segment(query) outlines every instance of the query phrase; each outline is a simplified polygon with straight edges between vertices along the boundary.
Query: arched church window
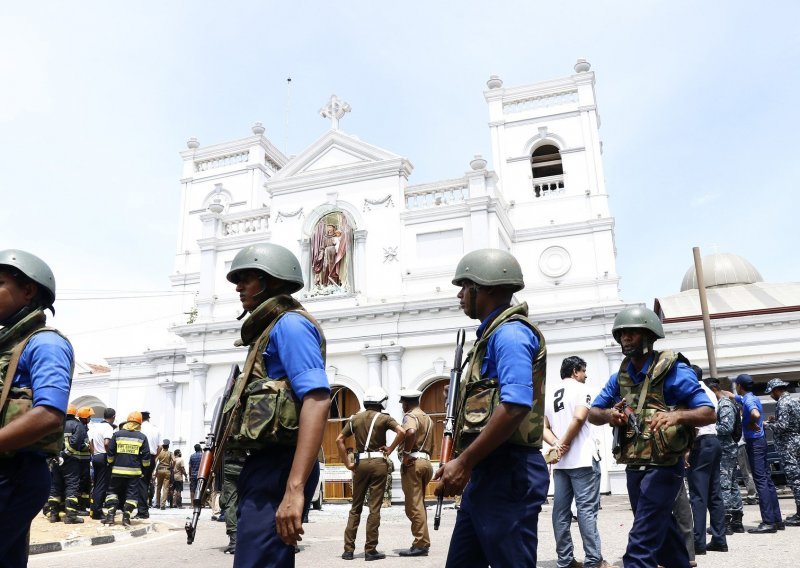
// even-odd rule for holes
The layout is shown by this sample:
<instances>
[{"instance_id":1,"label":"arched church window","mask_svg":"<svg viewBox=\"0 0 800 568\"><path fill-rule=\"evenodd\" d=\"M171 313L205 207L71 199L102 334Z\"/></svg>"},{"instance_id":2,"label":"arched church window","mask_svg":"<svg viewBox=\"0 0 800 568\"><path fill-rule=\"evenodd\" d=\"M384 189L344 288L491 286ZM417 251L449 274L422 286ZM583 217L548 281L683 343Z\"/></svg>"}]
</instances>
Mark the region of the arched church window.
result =
<instances>
[{"instance_id":1,"label":"arched church window","mask_svg":"<svg viewBox=\"0 0 800 568\"><path fill-rule=\"evenodd\" d=\"M531 163L534 193L536 197L542 197L551 193L561 192L564 188L563 169L561 155L557 147L550 144L540 146L534 150L531 156Z\"/></svg>"},{"instance_id":2,"label":"arched church window","mask_svg":"<svg viewBox=\"0 0 800 568\"><path fill-rule=\"evenodd\" d=\"M353 229L344 213L336 211L327 214L320 218L314 227L311 238L310 261L310 295L328 295L350 293L353 289Z\"/></svg>"}]
</instances>

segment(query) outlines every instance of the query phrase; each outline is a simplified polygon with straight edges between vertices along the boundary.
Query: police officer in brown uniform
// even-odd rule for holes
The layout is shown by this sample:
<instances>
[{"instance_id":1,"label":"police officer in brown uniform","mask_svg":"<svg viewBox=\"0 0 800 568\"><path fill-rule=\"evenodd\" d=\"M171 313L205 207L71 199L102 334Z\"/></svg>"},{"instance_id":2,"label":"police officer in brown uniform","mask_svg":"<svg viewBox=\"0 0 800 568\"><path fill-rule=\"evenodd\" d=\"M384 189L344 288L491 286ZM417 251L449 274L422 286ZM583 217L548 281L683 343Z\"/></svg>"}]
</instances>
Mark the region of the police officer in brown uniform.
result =
<instances>
[{"instance_id":1,"label":"police officer in brown uniform","mask_svg":"<svg viewBox=\"0 0 800 568\"><path fill-rule=\"evenodd\" d=\"M351 417L336 440L338 450L341 460L349 470L353 472L353 499L344 536L344 548L343 559L350 560L354 559L355 540L367 490L370 489L369 512L366 529L365 560L369 561L384 559L386 555L377 551L380 521L380 512L388 470L386 455L391 453L404 438L405 434L403 428L390 416L381 412L389 395L380 387L369 387L365 393L364 402L365 410ZM352 462L345 446L345 438L355 435L355 463ZM397 434L390 448L386 447L386 433L392 429Z\"/></svg>"},{"instance_id":2,"label":"police officer in brown uniform","mask_svg":"<svg viewBox=\"0 0 800 568\"><path fill-rule=\"evenodd\" d=\"M418 406L422 393L414 389L400 390L400 400L404 413L402 426L405 432L405 437L400 453L402 461L401 470L401 481L405 499L405 514L411 522L411 530L414 540L411 547L400 551L399 556L427 556L430 545L427 517L424 500L426 488L434 473L430 461L434 449L433 420Z\"/></svg>"},{"instance_id":3,"label":"police officer in brown uniform","mask_svg":"<svg viewBox=\"0 0 800 568\"><path fill-rule=\"evenodd\" d=\"M155 459L156 463L156 486L155 491L156 507L165 510L170 490L170 479L173 471L174 459L172 452L169 450L170 440L164 438Z\"/></svg>"}]
</instances>

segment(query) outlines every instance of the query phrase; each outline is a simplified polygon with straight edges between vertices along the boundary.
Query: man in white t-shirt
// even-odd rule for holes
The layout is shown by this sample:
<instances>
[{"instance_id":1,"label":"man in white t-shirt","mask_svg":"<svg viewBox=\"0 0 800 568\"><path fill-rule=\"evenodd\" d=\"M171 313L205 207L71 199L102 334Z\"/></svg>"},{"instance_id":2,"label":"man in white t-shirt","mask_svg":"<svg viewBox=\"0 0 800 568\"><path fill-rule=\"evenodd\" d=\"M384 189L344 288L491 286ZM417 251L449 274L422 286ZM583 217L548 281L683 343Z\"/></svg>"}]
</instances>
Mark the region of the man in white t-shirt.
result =
<instances>
[{"instance_id":1,"label":"man in white t-shirt","mask_svg":"<svg viewBox=\"0 0 800 568\"><path fill-rule=\"evenodd\" d=\"M88 433L91 451L91 463L93 470L94 485L92 491L91 518L100 520L104 517L102 509L106 495L110 478L110 468L107 462L106 455L108 445L113 435L114 429L113 424L116 414L114 408L105 408L103 417L103 421L90 423Z\"/></svg>"},{"instance_id":2,"label":"man in white t-shirt","mask_svg":"<svg viewBox=\"0 0 800 568\"><path fill-rule=\"evenodd\" d=\"M597 515L599 508L600 469L596 454L596 445L591 433L591 426L587 420L593 397L586 386L586 363L581 357L571 356L563 360L560 373L562 382L545 405L544 440L558 451L559 460L553 464L554 496L552 518L559 568L602 567L611 566L602 558L600 537L597 525ZM578 523L586 559L581 563L574 558L574 549L570 531L572 515L571 505L574 498L576 504Z\"/></svg>"}]
</instances>

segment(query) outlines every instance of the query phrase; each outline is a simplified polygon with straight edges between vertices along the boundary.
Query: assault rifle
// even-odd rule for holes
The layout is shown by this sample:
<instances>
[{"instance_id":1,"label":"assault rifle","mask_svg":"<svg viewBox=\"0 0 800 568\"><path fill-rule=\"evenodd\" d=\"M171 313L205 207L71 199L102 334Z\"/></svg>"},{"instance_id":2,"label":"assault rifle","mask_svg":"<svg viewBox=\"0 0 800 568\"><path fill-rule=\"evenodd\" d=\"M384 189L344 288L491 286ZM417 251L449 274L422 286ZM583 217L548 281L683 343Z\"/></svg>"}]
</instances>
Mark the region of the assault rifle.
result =
<instances>
[{"instance_id":1,"label":"assault rifle","mask_svg":"<svg viewBox=\"0 0 800 568\"><path fill-rule=\"evenodd\" d=\"M202 458L199 466L195 491L191 499L193 510L191 519L186 522L185 528L187 535L187 544L191 545L194 540L198 523L203 505L204 496L212 473L215 469L218 461L221 456L225 441L223 437L223 410L224 404L240 371L239 366L235 363L231 368L224 393L216 402L210 431L207 436Z\"/></svg>"},{"instance_id":2,"label":"assault rifle","mask_svg":"<svg viewBox=\"0 0 800 568\"><path fill-rule=\"evenodd\" d=\"M465 338L465 333L463 329L459 329L457 333L457 342L455 356L454 365L450 373L450 379L447 396L446 413L442 442L439 468L441 469L450 459L452 455L455 423L455 417L456 407L458 403L458 393L460 389L460 383L462 371L462 365L463 349ZM437 501L434 519L434 530L438 530L440 525L444 495L442 491L438 496Z\"/></svg>"},{"instance_id":3,"label":"assault rifle","mask_svg":"<svg viewBox=\"0 0 800 568\"><path fill-rule=\"evenodd\" d=\"M633 433L633 441L635 442L641 435L641 427L639 422L639 418L631 407L623 399L621 403L620 410L627 418L627 426L623 425L614 427L614 439L613 454L619 452L626 440L628 426Z\"/></svg>"}]
</instances>

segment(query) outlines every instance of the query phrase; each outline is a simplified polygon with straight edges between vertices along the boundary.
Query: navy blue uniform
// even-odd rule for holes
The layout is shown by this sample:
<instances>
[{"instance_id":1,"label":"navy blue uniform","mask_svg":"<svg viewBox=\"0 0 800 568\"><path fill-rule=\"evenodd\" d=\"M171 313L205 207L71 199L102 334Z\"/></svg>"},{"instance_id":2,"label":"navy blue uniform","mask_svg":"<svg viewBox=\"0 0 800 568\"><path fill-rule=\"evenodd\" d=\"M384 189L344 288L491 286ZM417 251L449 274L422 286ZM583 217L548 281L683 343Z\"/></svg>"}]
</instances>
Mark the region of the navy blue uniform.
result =
<instances>
[{"instance_id":1,"label":"navy blue uniform","mask_svg":"<svg viewBox=\"0 0 800 568\"><path fill-rule=\"evenodd\" d=\"M629 465L626 470L627 487L634 518L623 563L626 568L652 568L657 565L667 566L671 568L688 568L689 560L687 548L672 511L679 490L683 489L684 465L682 459L675 466ZM682 405L691 409L706 406L713 408L713 404L703 390L691 368L683 362L679 362L664 376L663 391L665 403L670 406ZM621 399L616 373L614 373L593 402L593 407L610 408ZM629 364L627 371L636 384L642 384L653 360L652 353L639 373Z\"/></svg>"},{"instance_id":2,"label":"navy blue uniform","mask_svg":"<svg viewBox=\"0 0 800 568\"><path fill-rule=\"evenodd\" d=\"M294 547L284 543L277 534L276 521L276 511L284 496L288 478L296 448L275 446L259 452L250 452L240 475L238 484L239 502L237 513L237 538L234 567L242 568L295 567ZM316 327L300 314L287 312L278 321L270 332L270 341L263 355L268 377L287 377L298 400L302 400L309 392L320 389L330 390L320 347L322 338ZM304 489L306 500L310 500L319 477L318 463L315 463Z\"/></svg>"}]
</instances>

